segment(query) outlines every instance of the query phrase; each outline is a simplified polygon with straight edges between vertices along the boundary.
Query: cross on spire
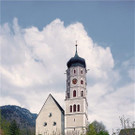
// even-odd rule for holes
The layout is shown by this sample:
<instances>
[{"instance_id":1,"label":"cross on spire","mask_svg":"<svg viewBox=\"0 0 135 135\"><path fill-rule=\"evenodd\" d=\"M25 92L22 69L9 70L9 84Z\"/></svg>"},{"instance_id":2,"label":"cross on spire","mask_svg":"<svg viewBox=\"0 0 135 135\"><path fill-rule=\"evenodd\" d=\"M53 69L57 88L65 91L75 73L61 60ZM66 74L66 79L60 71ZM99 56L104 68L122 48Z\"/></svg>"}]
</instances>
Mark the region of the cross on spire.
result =
<instances>
[{"instance_id":1,"label":"cross on spire","mask_svg":"<svg viewBox=\"0 0 135 135\"><path fill-rule=\"evenodd\" d=\"M76 55L77 53L77 45L78 47L77 43L77 39L76 41L76 46L75 44L76 48Z\"/></svg>"}]
</instances>

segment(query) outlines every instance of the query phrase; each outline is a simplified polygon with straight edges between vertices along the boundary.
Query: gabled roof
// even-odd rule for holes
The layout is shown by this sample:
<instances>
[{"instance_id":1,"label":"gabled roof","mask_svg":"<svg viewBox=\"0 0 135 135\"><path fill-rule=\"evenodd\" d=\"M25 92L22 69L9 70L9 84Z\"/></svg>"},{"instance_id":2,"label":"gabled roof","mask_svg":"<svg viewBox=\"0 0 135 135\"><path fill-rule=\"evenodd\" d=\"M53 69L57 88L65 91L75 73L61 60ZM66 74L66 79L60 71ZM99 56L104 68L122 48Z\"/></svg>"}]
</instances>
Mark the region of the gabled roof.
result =
<instances>
[{"instance_id":1,"label":"gabled roof","mask_svg":"<svg viewBox=\"0 0 135 135\"><path fill-rule=\"evenodd\" d=\"M47 101L50 96L56 104L58 108L59 108L63 115L64 115L64 110L63 109L56 100L50 93L46 100L39 113L37 117L37 119L40 113Z\"/></svg>"},{"instance_id":2,"label":"gabled roof","mask_svg":"<svg viewBox=\"0 0 135 135\"><path fill-rule=\"evenodd\" d=\"M64 114L64 110L63 109L56 100L50 93L49 96L51 96L54 101L63 114Z\"/></svg>"},{"instance_id":3,"label":"gabled roof","mask_svg":"<svg viewBox=\"0 0 135 135\"><path fill-rule=\"evenodd\" d=\"M131 128L127 129L122 129L119 134L120 135L135 135L135 128Z\"/></svg>"}]
</instances>

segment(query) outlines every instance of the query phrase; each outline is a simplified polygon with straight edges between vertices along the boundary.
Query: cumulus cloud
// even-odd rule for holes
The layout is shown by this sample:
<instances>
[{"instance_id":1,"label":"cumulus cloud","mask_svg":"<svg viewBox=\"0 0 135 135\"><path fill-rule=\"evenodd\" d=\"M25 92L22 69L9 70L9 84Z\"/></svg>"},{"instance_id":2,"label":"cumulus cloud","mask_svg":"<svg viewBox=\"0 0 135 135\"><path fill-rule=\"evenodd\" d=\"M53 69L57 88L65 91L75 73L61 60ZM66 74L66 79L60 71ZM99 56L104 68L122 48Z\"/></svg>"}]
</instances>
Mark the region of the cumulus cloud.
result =
<instances>
[{"instance_id":1,"label":"cumulus cloud","mask_svg":"<svg viewBox=\"0 0 135 135\"><path fill-rule=\"evenodd\" d=\"M21 106L21 104L15 99L11 97L5 96L7 97L2 97L1 95L0 100L1 105L8 105L10 103L12 105L16 105Z\"/></svg>"},{"instance_id":2,"label":"cumulus cloud","mask_svg":"<svg viewBox=\"0 0 135 135\"><path fill-rule=\"evenodd\" d=\"M66 63L70 58L74 56L75 52L75 41L78 40L78 55L86 59L87 69L90 69L87 75L88 90L89 116L89 121L96 120L103 121L109 130L113 128L114 124L118 124L118 119L119 115L126 114L130 117L132 117L133 111L133 82L128 84L119 86L118 83L121 81L122 77L120 70L115 68L115 63L111 51L109 47L104 48L96 43L94 43L91 37L87 33L82 23L78 22L71 24L67 26L64 26L64 22L59 19L56 19L46 26L41 30L34 26L27 28L22 28L19 26L17 18L15 18L12 25L7 23L0 26L0 30L1 50L2 53L0 61L1 61L0 69L2 77L2 82L1 101L5 101L0 105L9 104L15 104L29 109L33 112L37 112L38 113L47 97L50 92L57 99L60 104L64 107L64 102L66 86L66 77L64 73L67 68ZM131 71L132 73L133 68L128 68L130 61L128 61L128 65L126 62L125 64L128 70L126 70L128 76L133 79Z\"/></svg>"}]
</instances>

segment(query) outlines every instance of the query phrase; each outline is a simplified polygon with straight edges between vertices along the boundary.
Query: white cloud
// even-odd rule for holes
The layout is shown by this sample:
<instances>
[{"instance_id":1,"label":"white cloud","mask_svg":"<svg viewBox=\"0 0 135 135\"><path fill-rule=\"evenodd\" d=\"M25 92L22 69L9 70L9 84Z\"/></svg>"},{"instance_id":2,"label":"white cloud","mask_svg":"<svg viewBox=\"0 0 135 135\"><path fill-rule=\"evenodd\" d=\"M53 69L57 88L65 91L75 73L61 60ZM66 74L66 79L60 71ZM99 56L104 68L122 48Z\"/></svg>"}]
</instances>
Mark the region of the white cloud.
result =
<instances>
[{"instance_id":1,"label":"white cloud","mask_svg":"<svg viewBox=\"0 0 135 135\"><path fill-rule=\"evenodd\" d=\"M109 87L105 87L101 85L97 84L96 86L89 88L89 92L90 91L88 96L92 98L89 101L89 119L93 119L91 120L97 119L101 121L107 125L108 129L117 128L121 125L120 124L119 116L125 115L127 118L131 118L131 120L133 120L134 108L134 100L133 100L135 95L134 94L134 83L133 85L132 83L125 86L118 88L114 91L110 92L112 93L105 94L103 93L109 89ZM112 87L111 85L110 87Z\"/></svg>"},{"instance_id":2,"label":"white cloud","mask_svg":"<svg viewBox=\"0 0 135 135\"><path fill-rule=\"evenodd\" d=\"M3 105L16 105L21 106L21 104L15 99L11 97L6 96L8 97L2 97L1 95L0 100L1 105L0 103L1 107Z\"/></svg>"},{"instance_id":3,"label":"white cloud","mask_svg":"<svg viewBox=\"0 0 135 135\"><path fill-rule=\"evenodd\" d=\"M83 24L78 22L69 25L65 27L63 22L59 19L55 20L46 26L41 31L36 27L33 26L29 28L21 28L18 24L17 18L15 18L13 22L13 26L6 23L0 27L0 32L1 48L2 52L0 69L2 77L2 96L2 100L6 100L0 105L9 104L13 104L20 105L29 109L33 112L37 112L38 113L49 93L51 92L53 96L57 99L62 106L64 106L64 99L66 87L65 85L66 77L64 73L66 69L66 63L70 58L74 56L75 52L75 40L79 41L78 42L78 50L79 56L85 58L87 66L90 70L87 75L88 86L89 120L91 121L95 119L103 121L106 125L109 130L114 127L115 124L118 124L118 118L122 113L127 114L130 118L133 113L133 102L131 102L134 97L131 93L133 92L133 85L132 83L124 85L120 87L117 85L122 78L122 75L119 73L120 69L115 69L114 60L112 56L111 49L108 47L104 48L93 41L88 35L84 28ZM127 74L131 77L131 70L127 70Z\"/></svg>"},{"instance_id":4,"label":"white cloud","mask_svg":"<svg viewBox=\"0 0 135 135\"><path fill-rule=\"evenodd\" d=\"M135 79L135 69L131 68L130 70L129 68L128 74L130 78L134 81Z\"/></svg>"}]
</instances>

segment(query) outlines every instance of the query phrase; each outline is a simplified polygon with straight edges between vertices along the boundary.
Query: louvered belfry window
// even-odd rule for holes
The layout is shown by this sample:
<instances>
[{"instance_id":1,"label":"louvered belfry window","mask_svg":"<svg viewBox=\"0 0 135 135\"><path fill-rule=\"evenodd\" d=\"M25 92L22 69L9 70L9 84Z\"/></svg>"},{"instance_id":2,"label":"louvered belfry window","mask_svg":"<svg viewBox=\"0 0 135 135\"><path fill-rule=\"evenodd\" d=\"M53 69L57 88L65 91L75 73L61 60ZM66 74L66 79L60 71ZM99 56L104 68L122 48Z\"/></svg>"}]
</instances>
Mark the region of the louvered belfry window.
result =
<instances>
[{"instance_id":1,"label":"louvered belfry window","mask_svg":"<svg viewBox=\"0 0 135 135\"><path fill-rule=\"evenodd\" d=\"M76 112L76 105L73 105L73 111Z\"/></svg>"},{"instance_id":2,"label":"louvered belfry window","mask_svg":"<svg viewBox=\"0 0 135 135\"><path fill-rule=\"evenodd\" d=\"M80 105L77 105L77 110L79 113L80 109Z\"/></svg>"},{"instance_id":3,"label":"louvered belfry window","mask_svg":"<svg viewBox=\"0 0 135 135\"><path fill-rule=\"evenodd\" d=\"M70 112L72 112L72 105L70 105Z\"/></svg>"}]
</instances>

